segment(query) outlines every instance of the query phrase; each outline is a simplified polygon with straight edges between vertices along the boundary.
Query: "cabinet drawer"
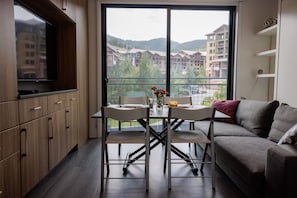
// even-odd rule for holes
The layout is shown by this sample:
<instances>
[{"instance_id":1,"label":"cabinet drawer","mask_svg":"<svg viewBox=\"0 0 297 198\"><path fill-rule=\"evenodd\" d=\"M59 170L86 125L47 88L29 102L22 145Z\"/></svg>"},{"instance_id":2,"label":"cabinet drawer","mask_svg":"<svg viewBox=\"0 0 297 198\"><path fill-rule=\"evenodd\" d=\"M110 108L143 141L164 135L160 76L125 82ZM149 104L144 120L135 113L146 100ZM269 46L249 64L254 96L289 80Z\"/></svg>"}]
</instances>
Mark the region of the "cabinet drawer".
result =
<instances>
[{"instance_id":1,"label":"cabinet drawer","mask_svg":"<svg viewBox=\"0 0 297 198\"><path fill-rule=\"evenodd\" d=\"M47 115L47 108L48 110L47 103L47 98L45 95L44 97L40 97L25 99L23 99L19 101L20 123L23 123L37 118L42 116Z\"/></svg>"},{"instance_id":2,"label":"cabinet drawer","mask_svg":"<svg viewBox=\"0 0 297 198\"><path fill-rule=\"evenodd\" d=\"M77 92L69 92L68 94L67 92L66 99L67 99L66 103L66 107L72 106L72 105L77 103L78 101L78 96Z\"/></svg>"},{"instance_id":3,"label":"cabinet drawer","mask_svg":"<svg viewBox=\"0 0 297 198\"><path fill-rule=\"evenodd\" d=\"M1 117L0 124L0 131L13 127L18 125L19 121L18 110L18 105L17 101L13 101L11 102L6 102L0 103L0 119Z\"/></svg>"},{"instance_id":4,"label":"cabinet drawer","mask_svg":"<svg viewBox=\"0 0 297 198\"><path fill-rule=\"evenodd\" d=\"M15 127L4 131L0 133L0 141L2 140L2 142L0 142L0 148L1 153L0 156L3 156L0 159L4 159L13 154L14 153L19 152L20 148L20 142L19 127Z\"/></svg>"},{"instance_id":5,"label":"cabinet drawer","mask_svg":"<svg viewBox=\"0 0 297 198\"><path fill-rule=\"evenodd\" d=\"M61 94L57 94L48 96L48 113L53 113L53 112L61 110L65 108L67 100L67 94L65 93Z\"/></svg>"}]
</instances>

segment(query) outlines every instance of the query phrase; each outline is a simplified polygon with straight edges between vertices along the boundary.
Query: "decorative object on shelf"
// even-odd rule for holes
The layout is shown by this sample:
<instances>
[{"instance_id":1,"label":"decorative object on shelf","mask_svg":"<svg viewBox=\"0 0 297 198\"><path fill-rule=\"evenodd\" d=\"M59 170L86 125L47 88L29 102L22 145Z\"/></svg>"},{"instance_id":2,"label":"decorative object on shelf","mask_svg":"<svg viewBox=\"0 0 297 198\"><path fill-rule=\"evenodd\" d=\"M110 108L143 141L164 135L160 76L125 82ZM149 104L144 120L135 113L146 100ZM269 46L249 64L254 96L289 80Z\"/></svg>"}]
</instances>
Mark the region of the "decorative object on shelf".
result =
<instances>
[{"instance_id":1,"label":"decorative object on shelf","mask_svg":"<svg viewBox=\"0 0 297 198\"><path fill-rule=\"evenodd\" d=\"M258 69L257 72L257 74L263 74L263 70L262 69Z\"/></svg>"},{"instance_id":2,"label":"decorative object on shelf","mask_svg":"<svg viewBox=\"0 0 297 198\"><path fill-rule=\"evenodd\" d=\"M277 17L273 18L269 18L265 20L263 26L264 28L268 28L269 27L277 24Z\"/></svg>"},{"instance_id":3,"label":"decorative object on shelf","mask_svg":"<svg viewBox=\"0 0 297 198\"><path fill-rule=\"evenodd\" d=\"M152 86L151 89L152 90L156 97L156 106L157 110L162 110L163 108L163 98L167 93L167 91L163 89L159 89L155 86Z\"/></svg>"}]
</instances>

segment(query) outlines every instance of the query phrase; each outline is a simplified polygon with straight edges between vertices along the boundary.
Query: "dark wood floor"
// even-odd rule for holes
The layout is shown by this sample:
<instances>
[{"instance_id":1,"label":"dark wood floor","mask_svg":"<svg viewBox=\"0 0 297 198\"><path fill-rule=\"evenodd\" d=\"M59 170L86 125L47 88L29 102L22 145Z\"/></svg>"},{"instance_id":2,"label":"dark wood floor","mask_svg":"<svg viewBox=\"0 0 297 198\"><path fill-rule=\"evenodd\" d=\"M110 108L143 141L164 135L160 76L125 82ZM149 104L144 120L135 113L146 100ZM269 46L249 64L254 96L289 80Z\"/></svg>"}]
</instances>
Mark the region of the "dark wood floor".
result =
<instances>
[{"instance_id":1,"label":"dark wood floor","mask_svg":"<svg viewBox=\"0 0 297 198\"><path fill-rule=\"evenodd\" d=\"M244 196L218 167L216 169L216 190L212 191L210 178L180 179L173 179L171 192L167 190L167 179L166 174L163 174L163 146L160 145L151 151L150 166L150 188L147 194L144 189L145 185L143 180L133 179L135 180L108 180L106 183L106 188L102 197L111 198L127 197L132 198L149 197L156 198L167 197L174 198L185 197L190 198L194 197L205 198L244 198ZM91 140L76 151L72 152L44 179L25 197L29 198L96 198L100 196L100 175L99 171L100 163L100 139ZM187 165L178 165L178 167L174 167L172 173L175 174L192 174ZM141 174L143 170L143 166L139 165L129 167L128 176ZM122 177L122 170L117 171L113 166L111 173ZM126 151L134 148L123 145L122 153L126 153ZM205 175L209 174L210 167L205 166L204 173ZM180 149L189 150L189 146L185 145ZM109 152L116 151L117 147L111 147ZM113 156L117 157L117 153Z\"/></svg>"}]
</instances>

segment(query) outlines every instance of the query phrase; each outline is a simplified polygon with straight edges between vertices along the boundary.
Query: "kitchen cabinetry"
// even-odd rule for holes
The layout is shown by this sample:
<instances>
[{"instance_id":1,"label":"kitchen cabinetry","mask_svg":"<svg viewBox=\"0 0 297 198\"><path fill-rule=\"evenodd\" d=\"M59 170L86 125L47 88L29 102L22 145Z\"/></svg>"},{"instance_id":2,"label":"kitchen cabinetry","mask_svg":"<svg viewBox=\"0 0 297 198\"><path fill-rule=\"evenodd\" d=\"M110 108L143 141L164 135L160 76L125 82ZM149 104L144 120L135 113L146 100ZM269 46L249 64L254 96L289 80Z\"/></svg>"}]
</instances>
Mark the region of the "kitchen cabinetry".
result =
<instances>
[{"instance_id":1,"label":"kitchen cabinetry","mask_svg":"<svg viewBox=\"0 0 297 198\"><path fill-rule=\"evenodd\" d=\"M47 101L47 95L42 97L37 97L19 100L19 107L20 127L19 134L20 138L21 176L22 196L29 192L48 172L48 134Z\"/></svg>"},{"instance_id":2,"label":"kitchen cabinetry","mask_svg":"<svg viewBox=\"0 0 297 198\"><path fill-rule=\"evenodd\" d=\"M20 154L19 149L20 151L19 139L20 141L19 134L19 127L16 127L0 132L0 176L1 174L0 181L0 198L5 197L13 198L17 198L21 196L20 181Z\"/></svg>"},{"instance_id":3,"label":"kitchen cabinetry","mask_svg":"<svg viewBox=\"0 0 297 198\"><path fill-rule=\"evenodd\" d=\"M0 176L1 174L0 181L0 197L20 197L21 192L20 183L20 146L19 142L20 142L18 122L19 122L18 110L18 106L17 101L11 101L9 102L4 102L0 103L0 118L1 116L0 125Z\"/></svg>"},{"instance_id":4,"label":"kitchen cabinetry","mask_svg":"<svg viewBox=\"0 0 297 198\"><path fill-rule=\"evenodd\" d=\"M58 162L62 160L67 154L67 153L77 145L77 115L78 117L77 110L77 97L76 92L69 92L71 93L66 93L53 95L48 97L48 105L50 114L48 119L49 125L49 163L50 169L56 166Z\"/></svg>"},{"instance_id":5,"label":"kitchen cabinetry","mask_svg":"<svg viewBox=\"0 0 297 198\"><path fill-rule=\"evenodd\" d=\"M78 143L78 100L77 92L72 92L67 94L67 103L65 112L66 114L66 123L67 141L67 151L69 151L75 147Z\"/></svg>"},{"instance_id":6,"label":"kitchen cabinetry","mask_svg":"<svg viewBox=\"0 0 297 198\"><path fill-rule=\"evenodd\" d=\"M14 23L11 22L14 21L13 7L14 1L8 0L0 0L0 38L1 42L0 47L0 58L1 62L0 71L0 80L1 78L0 87L0 102L6 101L17 100L17 79L16 74L17 76L16 62L15 39L15 28Z\"/></svg>"}]
</instances>

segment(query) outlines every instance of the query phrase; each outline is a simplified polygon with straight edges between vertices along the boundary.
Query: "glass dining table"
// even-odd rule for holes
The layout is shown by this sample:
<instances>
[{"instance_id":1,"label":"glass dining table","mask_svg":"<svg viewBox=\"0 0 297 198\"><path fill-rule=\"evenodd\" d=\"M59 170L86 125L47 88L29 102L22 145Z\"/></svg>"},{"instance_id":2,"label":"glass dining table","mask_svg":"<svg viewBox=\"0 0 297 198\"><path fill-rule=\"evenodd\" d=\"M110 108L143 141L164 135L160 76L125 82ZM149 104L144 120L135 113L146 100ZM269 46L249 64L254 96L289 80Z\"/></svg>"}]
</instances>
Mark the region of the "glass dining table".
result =
<instances>
[{"instance_id":1,"label":"glass dining table","mask_svg":"<svg viewBox=\"0 0 297 198\"><path fill-rule=\"evenodd\" d=\"M162 120L162 130L158 131L151 125L149 126L150 130L151 137L150 144L150 150L153 149L160 144L165 145L166 143L167 126L166 122L168 121L168 106L164 105L162 109L158 110L154 107L150 109L150 119L158 119ZM173 145L171 146L172 152L182 159L186 161L191 168L194 175L198 175L198 169L187 154L182 151ZM142 157L145 153L145 146L141 146L133 152L129 154L129 158L123 168L124 172L127 170L128 166L136 161ZM127 105L108 105L111 107L116 108L120 108L124 107L125 108L129 107L131 108L144 107L148 107L148 105L131 104ZM179 105L178 109L179 108L205 108L205 106L191 105ZM215 113L215 118L229 118L229 116L221 112L217 111ZM169 120L173 126L174 124L175 129L182 124L178 119ZM91 116L91 118L102 118L101 110ZM146 120L141 119L137 121L141 124L139 125L145 126Z\"/></svg>"}]
</instances>

